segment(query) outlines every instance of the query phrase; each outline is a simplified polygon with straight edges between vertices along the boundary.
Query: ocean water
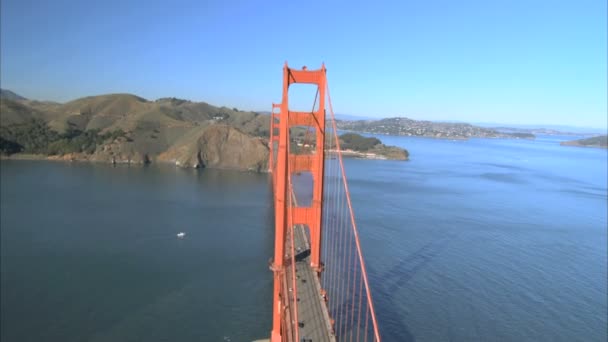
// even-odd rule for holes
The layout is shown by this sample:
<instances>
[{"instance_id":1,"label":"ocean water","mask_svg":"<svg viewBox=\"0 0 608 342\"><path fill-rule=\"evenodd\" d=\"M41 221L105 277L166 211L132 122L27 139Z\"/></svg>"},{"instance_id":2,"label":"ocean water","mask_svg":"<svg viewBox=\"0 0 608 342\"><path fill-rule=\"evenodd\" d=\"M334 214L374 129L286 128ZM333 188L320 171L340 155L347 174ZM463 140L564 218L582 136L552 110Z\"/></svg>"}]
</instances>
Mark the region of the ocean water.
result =
<instances>
[{"instance_id":1,"label":"ocean water","mask_svg":"<svg viewBox=\"0 0 608 342\"><path fill-rule=\"evenodd\" d=\"M560 141L571 137L540 137L536 140L481 140L457 141L381 136L384 143L407 147L411 158L408 162L347 159L345 164L381 331L384 341L607 341L607 271L608 151L559 146ZM267 337L270 329L272 277L267 265L273 249L273 218L268 175L210 170L183 170L165 166L135 167L26 161L2 161L0 176L0 324L1 341L244 341ZM180 230L187 234L183 241L175 237Z\"/></svg>"}]
</instances>

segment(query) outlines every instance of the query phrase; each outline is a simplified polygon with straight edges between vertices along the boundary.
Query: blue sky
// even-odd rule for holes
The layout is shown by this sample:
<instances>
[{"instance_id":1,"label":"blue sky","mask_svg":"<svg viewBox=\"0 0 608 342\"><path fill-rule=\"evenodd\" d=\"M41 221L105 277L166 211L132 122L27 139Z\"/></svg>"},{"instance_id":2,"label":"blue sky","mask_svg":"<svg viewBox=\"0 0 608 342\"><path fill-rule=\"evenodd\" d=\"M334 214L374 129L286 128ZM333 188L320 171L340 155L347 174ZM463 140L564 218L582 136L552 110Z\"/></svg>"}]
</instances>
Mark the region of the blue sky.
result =
<instances>
[{"instance_id":1,"label":"blue sky","mask_svg":"<svg viewBox=\"0 0 608 342\"><path fill-rule=\"evenodd\" d=\"M607 128L607 44L606 1L542 1L397 1L393 2L319 1L163 1L61 1L1 0L0 85L27 97L62 102L89 95L123 92L133 93L149 99L172 96L251 110L269 110L271 102L281 100L282 65L288 60L290 66L316 68L325 61L335 112L374 117L405 116L417 119L524 124L558 124Z\"/></svg>"}]
</instances>

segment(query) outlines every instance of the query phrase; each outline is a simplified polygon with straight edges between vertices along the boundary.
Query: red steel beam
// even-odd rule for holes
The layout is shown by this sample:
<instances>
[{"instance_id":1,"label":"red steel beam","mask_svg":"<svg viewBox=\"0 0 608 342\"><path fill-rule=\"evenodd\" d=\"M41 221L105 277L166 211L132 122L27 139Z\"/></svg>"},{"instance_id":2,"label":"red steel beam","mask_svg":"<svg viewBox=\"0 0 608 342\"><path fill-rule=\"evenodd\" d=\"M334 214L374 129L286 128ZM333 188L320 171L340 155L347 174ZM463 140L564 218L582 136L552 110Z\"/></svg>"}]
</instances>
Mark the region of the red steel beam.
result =
<instances>
[{"instance_id":1,"label":"red steel beam","mask_svg":"<svg viewBox=\"0 0 608 342\"><path fill-rule=\"evenodd\" d=\"M310 256L312 268L320 273L322 207L325 135L325 112L326 70L323 64L321 69L309 71L305 67L299 70L289 68L286 63L283 69L283 91L281 104L277 105L273 104L273 114L276 107L280 108L278 139L274 133L274 115L271 113L271 136L270 141L272 145L274 140L278 140L278 148L276 160L276 167L272 170L273 174L275 214L275 249L274 258L271 268L274 273L273 302L273 325L271 333L271 342L279 342L288 339L294 335L280 329L292 322L284 322L286 317L282 308L289 304L285 303L289 295L283 292L281 284L285 278L285 256L286 249L285 242L288 232L291 232L296 224L305 224L309 227L311 252ZM290 85L295 83L307 83L317 85L319 92L319 105L317 111L307 112L290 112L288 91ZM313 197L310 207L296 207L287 201L289 175L296 172L311 172L313 180ZM316 132L316 140L313 155L295 155L290 153L289 148L290 138L288 129L293 126L308 126ZM293 217L293 222L288 222L287 217ZM274 152L272 146L270 154Z\"/></svg>"}]
</instances>

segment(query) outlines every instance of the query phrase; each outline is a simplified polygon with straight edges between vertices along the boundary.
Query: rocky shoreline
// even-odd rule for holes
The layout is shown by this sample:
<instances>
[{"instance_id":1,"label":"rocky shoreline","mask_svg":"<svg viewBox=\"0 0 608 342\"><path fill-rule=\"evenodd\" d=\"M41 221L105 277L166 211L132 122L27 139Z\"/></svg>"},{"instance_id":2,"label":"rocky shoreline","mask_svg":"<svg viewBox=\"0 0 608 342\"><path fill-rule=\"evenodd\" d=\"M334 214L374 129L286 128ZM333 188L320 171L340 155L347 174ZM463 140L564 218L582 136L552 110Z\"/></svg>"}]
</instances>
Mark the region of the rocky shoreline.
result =
<instances>
[{"instance_id":1,"label":"rocky shoreline","mask_svg":"<svg viewBox=\"0 0 608 342\"><path fill-rule=\"evenodd\" d=\"M76 153L68 154L60 156L55 155L51 156L38 154L16 153L17 154L7 155L0 154L0 162L13 160L22 161L49 161L54 162L87 163L92 163L131 166L144 166L153 164L160 165L173 165L177 167L184 168L198 169L203 167L198 166L186 165L179 164L179 161L159 160L145 162L141 159L134 159L116 160L110 161L91 158L91 155ZM214 167L208 167L212 169L241 171L267 173L267 169L260 169L248 168L248 169L229 167Z\"/></svg>"},{"instance_id":2,"label":"rocky shoreline","mask_svg":"<svg viewBox=\"0 0 608 342\"><path fill-rule=\"evenodd\" d=\"M91 152L75 152L46 154L21 152L2 155L2 159L40 160L63 161L98 162L112 164L143 165L153 163L173 164L185 168L206 168L229 169L261 172L267 170L268 154L267 143L261 138L251 136L233 127L226 125L217 124L204 127L195 127L167 148L154 150L154 146L138 143L127 137L122 136L99 143Z\"/></svg>"}]
</instances>

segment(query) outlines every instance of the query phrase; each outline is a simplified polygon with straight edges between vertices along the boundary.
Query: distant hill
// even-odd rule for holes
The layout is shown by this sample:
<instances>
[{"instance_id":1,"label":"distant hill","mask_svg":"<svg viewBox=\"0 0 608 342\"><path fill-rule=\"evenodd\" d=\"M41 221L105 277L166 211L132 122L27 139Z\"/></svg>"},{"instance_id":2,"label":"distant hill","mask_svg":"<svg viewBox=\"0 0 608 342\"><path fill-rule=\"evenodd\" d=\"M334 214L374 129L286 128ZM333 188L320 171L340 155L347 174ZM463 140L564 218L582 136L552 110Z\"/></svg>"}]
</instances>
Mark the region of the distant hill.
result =
<instances>
[{"instance_id":1,"label":"distant hill","mask_svg":"<svg viewBox=\"0 0 608 342\"><path fill-rule=\"evenodd\" d=\"M578 132L574 129L567 131L559 130L548 128L528 128L506 127L503 126L499 127L492 127L490 128L500 132L511 133L527 133L537 135L557 135L566 136L571 135L582 136L597 135L597 133L582 132L578 131Z\"/></svg>"},{"instance_id":2,"label":"distant hill","mask_svg":"<svg viewBox=\"0 0 608 342\"><path fill-rule=\"evenodd\" d=\"M606 129L586 127L581 127L565 125L557 125L543 124L536 125L514 124L484 123L474 123L478 126L500 130L524 132L536 134L555 135L595 135L602 134Z\"/></svg>"},{"instance_id":3,"label":"distant hill","mask_svg":"<svg viewBox=\"0 0 608 342\"><path fill-rule=\"evenodd\" d=\"M0 89L0 99L17 100L27 100L27 99L9 90L4 89Z\"/></svg>"},{"instance_id":4,"label":"distant hill","mask_svg":"<svg viewBox=\"0 0 608 342\"><path fill-rule=\"evenodd\" d=\"M602 135L604 136L599 136L588 138L569 141L561 142L560 145L567 146L587 147L604 148L608 148L608 135Z\"/></svg>"},{"instance_id":5,"label":"distant hill","mask_svg":"<svg viewBox=\"0 0 608 342\"><path fill-rule=\"evenodd\" d=\"M466 123L444 122L439 122L415 120L403 117L397 117L377 120L338 120L337 125L338 129L356 132L405 136L417 136L434 138L453 139L488 138L535 139L534 135L530 133L514 132L510 133L506 132L500 132L493 129L476 126Z\"/></svg>"}]
</instances>

